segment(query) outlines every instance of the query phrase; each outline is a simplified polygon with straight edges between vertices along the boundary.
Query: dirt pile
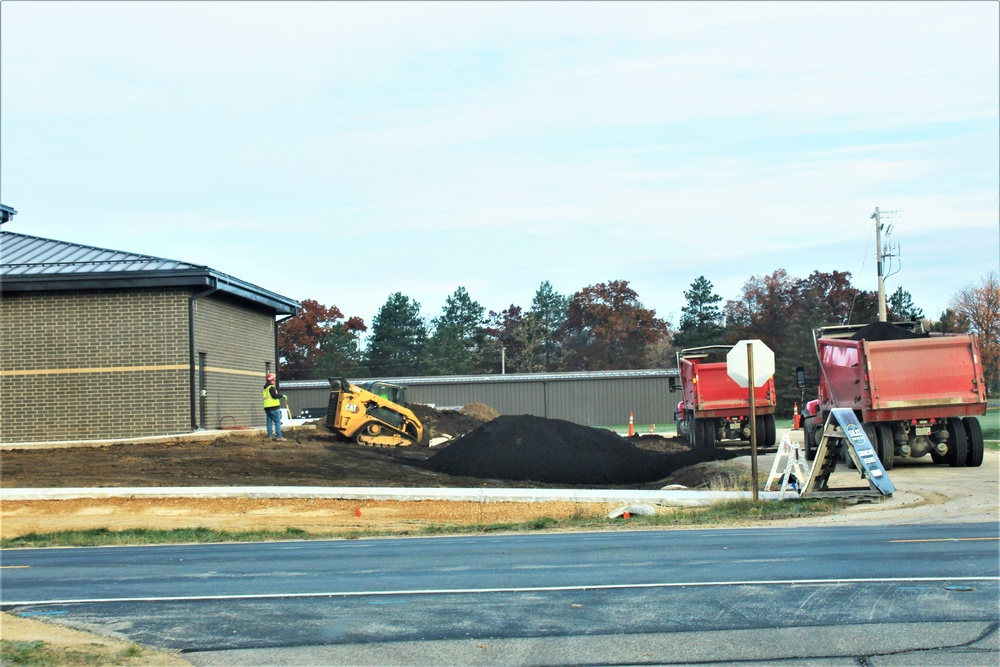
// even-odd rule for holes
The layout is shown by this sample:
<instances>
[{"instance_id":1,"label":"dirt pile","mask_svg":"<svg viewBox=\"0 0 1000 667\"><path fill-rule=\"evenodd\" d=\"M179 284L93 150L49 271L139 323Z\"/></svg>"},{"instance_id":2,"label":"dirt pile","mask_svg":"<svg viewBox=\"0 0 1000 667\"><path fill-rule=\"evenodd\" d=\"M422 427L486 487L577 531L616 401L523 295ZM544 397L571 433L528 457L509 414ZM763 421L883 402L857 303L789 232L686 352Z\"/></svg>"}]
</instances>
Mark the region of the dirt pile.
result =
<instances>
[{"instance_id":1,"label":"dirt pile","mask_svg":"<svg viewBox=\"0 0 1000 667\"><path fill-rule=\"evenodd\" d=\"M482 403L471 403L458 410L439 410L427 405L419 404L409 404L408 406L429 432L431 439L442 437L458 438L480 426L498 417L499 413L492 408Z\"/></svg>"},{"instance_id":2,"label":"dirt pile","mask_svg":"<svg viewBox=\"0 0 1000 667\"><path fill-rule=\"evenodd\" d=\"M488 479L529 480L541 483L593 486L642 484L665 478L678 469L705 461L726 459L735 456L724 450L697 450L666 452L651 451L637 447L626 439L608 430L583 426L567 421L521 415L499 417L486 423L448 445L421 465L429 469L450 475Z\"/></svg>"}]
</instances>

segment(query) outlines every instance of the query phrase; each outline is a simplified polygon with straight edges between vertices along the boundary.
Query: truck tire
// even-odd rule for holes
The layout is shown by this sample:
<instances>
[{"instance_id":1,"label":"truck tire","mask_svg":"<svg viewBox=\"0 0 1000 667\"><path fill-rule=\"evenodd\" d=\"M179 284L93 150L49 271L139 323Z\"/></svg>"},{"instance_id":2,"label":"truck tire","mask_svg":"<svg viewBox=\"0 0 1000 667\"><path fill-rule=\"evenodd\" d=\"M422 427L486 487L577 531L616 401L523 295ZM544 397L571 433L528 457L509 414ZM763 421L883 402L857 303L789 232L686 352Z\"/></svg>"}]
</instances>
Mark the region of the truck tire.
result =
<instances>
[{"instance_id":1,"label":"truck tire","mask_svg":"<svg viewBox=\"0 0 1000 667\"><path fill-rule=\"evenodd\" d=\"M771 448L777 446L776 433L776 426L774 414L764 415L764 446Z\"/></svg>"},{"instance_id":2,"label":"truck tire","mask_svg":"<svg viewBox=\"0 0 1000 667\"><path fill-rule=\"evenodd\" d=\"M715 419L710 418L699 420L701 429L701 447L708 449L714 449L717 444Z\"/></svg>"},{"instance_id":3,"label":"truck tire","mask_svg":"<svg viewBox=\"0 0 1000 667\"><path fill-rule=\"evenodd\" d=\"M876 424L876 431L877 447L876 452L885 471L893 469L895 448L892 429L889 424Z\"/></svg>"},{"instance_id":4,"label":"truck tire","mask_svg":"<svg viewBox=\"0 0 1000 667\"><path fill-rule=\"evenodd\" d=\"M964 425L961 419L952 417L947 420L948 428L950 436L948 440L948 450L946 457L948 464L952 467L965 467L968 454L968 449L966 433Z\"/></svg>"},{"instance_id":5,"label":"truck tire","mask_svg":"<svg viewBox=\"0 0 1000 667\"><path fill-rule=\"evenodd\" d=\"M687 423L687 432L685 437L692 448L697 448L699 445L700 436L698 432L698 422L694 417L692 412L687 412L685 419Z\"/></svg>"},{"instance_id":6,"label":"truck tire","mask_svg":"<svg viewBox=\"0 0 1000 667\"><path fill-rule=\"evenodd\" d=\"M967 450L966 467L979 467L982 465L984 456L984 440L981 425L978 419L974 417L967 417L962 420L964 425L967 438Z\"/></svg>"},{"instance_id":7,"label":"truck tire","mask_svg":"<svg viewBox=\"0 0 1000 667\"><path fill-rule=\"evenodd\" d=\"M812 428L808 422L803 422L803 440L805 457L807 461L811 461L815 459L816 450L818 445L815 440L816 429Z\"/></svg>"}]
</instances>

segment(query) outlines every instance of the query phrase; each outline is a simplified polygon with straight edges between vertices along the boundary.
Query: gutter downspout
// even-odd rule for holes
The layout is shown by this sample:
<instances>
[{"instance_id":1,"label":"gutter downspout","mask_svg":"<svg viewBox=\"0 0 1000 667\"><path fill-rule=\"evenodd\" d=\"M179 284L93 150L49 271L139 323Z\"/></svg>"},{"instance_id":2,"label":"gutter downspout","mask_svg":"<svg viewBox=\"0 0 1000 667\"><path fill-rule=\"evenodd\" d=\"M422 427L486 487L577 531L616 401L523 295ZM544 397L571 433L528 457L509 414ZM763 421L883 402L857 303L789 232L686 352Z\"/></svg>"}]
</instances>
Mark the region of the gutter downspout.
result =
<instances>
[{"instance_id":1,"label":"gutter downspout","mask_svg":"<svg viewBox=\"0 0 1000 667\"><path fill-rule=\"evenodd\" d=\"M192 295L189 299L188 311L189 321L189 391L192 431L199 430L200 426L197 419L196 388L196 381L194 318L194 307L195 301L212 294L218 290L218 280L215 276L211 276L212 283L211 287L199 293Z\"/></svg>"}]
</instances>

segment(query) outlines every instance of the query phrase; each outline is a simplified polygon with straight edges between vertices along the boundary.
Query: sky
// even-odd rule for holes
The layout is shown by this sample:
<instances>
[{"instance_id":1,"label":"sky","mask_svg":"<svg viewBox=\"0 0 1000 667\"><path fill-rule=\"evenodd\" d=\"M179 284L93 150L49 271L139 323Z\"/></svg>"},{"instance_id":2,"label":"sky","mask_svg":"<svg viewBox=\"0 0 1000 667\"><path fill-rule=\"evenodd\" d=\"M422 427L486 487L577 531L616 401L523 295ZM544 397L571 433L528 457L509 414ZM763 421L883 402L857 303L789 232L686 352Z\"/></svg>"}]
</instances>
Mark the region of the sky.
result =
<instances>
[{"instance_id":1,"label":"sky","mask_svg":"<svg viewBox=\"0 0 1000 667\"><path fill-rule=\"evenodd\" d=\"M368 323L396 291L420 303L422 316L432 320L460 286L489 313L515 305L527 309L543 281L565 296L599 283L625 279L643 304L677 327L692 282L704 275L724 301L738 298L747 279L781 270L803 279L814 271L849 271L857 288L877 289L873 214L878 206L892 250L885 290L905 289L928 317L937 318L958 292L1000 267L1000 2L240 2L75 2L4 0L0 5L0 201L18 211L7 231L205 265L294 300L312 299Z\"/></svg>"}]
</instances>

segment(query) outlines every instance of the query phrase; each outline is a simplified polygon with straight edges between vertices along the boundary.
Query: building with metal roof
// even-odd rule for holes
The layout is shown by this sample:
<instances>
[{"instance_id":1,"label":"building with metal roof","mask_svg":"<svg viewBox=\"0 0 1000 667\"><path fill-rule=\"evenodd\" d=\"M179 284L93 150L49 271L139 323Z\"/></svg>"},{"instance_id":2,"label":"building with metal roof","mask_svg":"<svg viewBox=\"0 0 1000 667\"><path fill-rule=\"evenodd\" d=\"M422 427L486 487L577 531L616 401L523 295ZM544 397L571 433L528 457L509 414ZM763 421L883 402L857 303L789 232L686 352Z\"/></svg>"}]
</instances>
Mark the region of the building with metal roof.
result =
<instances>
[{"instance_id":1,"label":"building with metal roof","mask_svg":"<svg viewBox=\"0 0 1000 667\"><path fill-rule=\"evenodd\" d=\"M0 368L5 398L0 403L0 442L108 439L170 434L223 426L263 426L261 398L264 374L278 371L277 324L298 311L299 302L205 266L179 261L0 231ZM3 206L5 221L17 211Z\"/></svg>"}]
</instances>

